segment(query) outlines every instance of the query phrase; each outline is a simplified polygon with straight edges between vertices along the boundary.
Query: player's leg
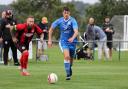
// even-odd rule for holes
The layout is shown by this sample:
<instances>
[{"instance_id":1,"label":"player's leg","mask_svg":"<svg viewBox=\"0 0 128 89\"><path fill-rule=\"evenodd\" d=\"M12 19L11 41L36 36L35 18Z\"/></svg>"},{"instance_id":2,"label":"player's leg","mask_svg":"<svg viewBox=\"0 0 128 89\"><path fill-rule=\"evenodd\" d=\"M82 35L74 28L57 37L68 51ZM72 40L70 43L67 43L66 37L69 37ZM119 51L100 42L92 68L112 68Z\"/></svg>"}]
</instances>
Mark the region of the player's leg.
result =
<instances>
[{"instance_id":1,"label":"player's leg","mask_svg":"<svg viewBox=\"0 0 128 89\"><path fill-rule=\"evenodd\" d=\"M70 49L70 76L72 76L72 72L73 60L75 52L75 47L74 49Z\"/></svg>"},{"instance_id":2,"label":"player's leg","mask_svg":"<svg viewBox=\"0 0 128 89\"><path fill-rule=\"evenodd\" d=\"M20 62L21 70L21 74L24 76L29 76L31 74L27 71L28 59L29 54L28 50L29 46L21 45L22 44L17 44L17 47L22 54L21 55Z\"/></svg>"},{"instance_id":3,"label":"player's leg","mask_svg":"<svg viewBox=\"0 0 128 89\"><path fill-rule=\"evenodd\" d=\"M71 58L70 57L69 50L68 49L64 49L63 51L64 55L64 63L65 69L67 76L66 75L66 80L70 80L70 79L71 73L70 75L71 70L70 72L71 67L70 60Z\"/></svg>"},{"instance_id":4,"label":"player's leg","mask_svg":"<svg viewBox=\"0 0 128 89\"><path fill-rule=\"evenodd\" d=\"M63 42L60 41L59 44L59 46L64 55L64 65L66 73L66 80L70 80L70 75L71 77L70 70L71 69L70 62L70 54L69 49L67 45L67 43Z\"/></svg>"},{"instance_id":5,"label":"player's leg","mask_svg":"<svg viewBox=\"0 0 128 89\"><path fill-rule=\"evenodd\" d=\"M22 55L20 60L22 68L21 74L24 76L26 76L30 75L28 71L27 70L28 61L28 57L29 55L28 50L26 50L22 52Z\"/></svg>"}]
</instances>

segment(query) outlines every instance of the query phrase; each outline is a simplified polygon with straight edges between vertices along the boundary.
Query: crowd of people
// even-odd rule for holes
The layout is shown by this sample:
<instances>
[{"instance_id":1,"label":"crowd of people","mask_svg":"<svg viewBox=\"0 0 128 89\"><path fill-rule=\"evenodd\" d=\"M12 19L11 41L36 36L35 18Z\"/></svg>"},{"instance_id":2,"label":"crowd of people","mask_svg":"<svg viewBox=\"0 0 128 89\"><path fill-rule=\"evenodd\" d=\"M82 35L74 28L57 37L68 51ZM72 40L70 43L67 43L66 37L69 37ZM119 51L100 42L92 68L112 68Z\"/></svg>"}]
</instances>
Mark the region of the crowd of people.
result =
<instances>
[{"instance_id":1,"label":"crowd of people","mask_svg":"<svg viewBox=\"0 0 128 89\"><path fill-rule=\"evenodd\" d=\"M4 62L4 65L8 65L8 56L9 48L11 48L13 56L15 66L20 66L19 68L21 71L21 75L26 76L30 75L30 74L27 70L28 58L29 54L28 49L29 51L29 42L31 41L34 34L35 33L37 33L39 41L38 42L38 58L43 54L44 50L43 46L44 42L46 45L46 41L48 38L48 47L52 47L52 35L56 27L59 27L60 32L60 36L59 45L61 50L62 50L64 57L64 65L66 73L66 80L70 80L72 75L72 71L73 59L74 56L77 43L78 31L78 25L76 19L71 16L70 14L71 12L69 8L68 7L64 7L62 11L62 17L56 20L52 23L48 31L48 21L47 17L42 17L41 21L37 24L36 22L35 24L35 18L32 16L28 16L25 23L17 23L17 22L14 18L13 13L12 15L12 10L7 10L2 12L2 15L0 21L0 47L1 47L0 51L0 55ZM106 16L103 25L103 27L97 26L93 17L90 17L87 24L88 24L86 29L84 29L86 33L87 39L87 41L91 41L88 45L88 56L92 54L92 51L95 47L95 40L98 40L98 44L97 42L98 48L98 59L101 60L102 58L102 54L106 54L105 55L106 60L112 60L112 37L114 33L113 26L110 22L110 18ZM21 57L18 62L17 53L17 49L22 53ZM2 56L2 47L4 50L3 55L3 59Z\"/></svg>"}]
</instances>

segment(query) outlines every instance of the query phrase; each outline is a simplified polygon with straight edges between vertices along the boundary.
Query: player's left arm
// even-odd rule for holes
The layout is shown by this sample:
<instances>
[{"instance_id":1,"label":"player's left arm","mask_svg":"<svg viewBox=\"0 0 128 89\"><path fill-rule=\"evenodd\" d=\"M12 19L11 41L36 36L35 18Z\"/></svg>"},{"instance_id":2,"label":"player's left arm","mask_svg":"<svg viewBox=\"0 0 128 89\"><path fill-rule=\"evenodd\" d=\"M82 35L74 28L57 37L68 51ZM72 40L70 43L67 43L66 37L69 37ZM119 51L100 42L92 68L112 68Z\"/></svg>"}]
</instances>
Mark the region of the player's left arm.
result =
<instances>
[{"instance_id":1,"label":"player's left arm","mask_svg":"<svg viewBox=\"0 0 128 89\"><path fill-rule=\"evenodd\" d=\"M110 24L110 28L113 35L115 32L113 25L114 24Z\"/></svg>"},{"instance_id":2,"label":"player's left arm","mask_svg":"<svg viewBox=\"0 0 128 89\"><path fill-rule=\"evenodd\" d=\"M78 25L75 19L72 21L72 24L74 33L72 37L67 40L71 43L72 43L74 39L78 36Z\"/></svg>"},{"instance_id":3,"label":"player's left arm","mask_svg":"<svg viewBox=\"0 0 128 89\"><path fill-rule=\"evenodd\" d=\"M78 29L74 29L74 33L72 37L67 40L71 43L72 43L74 39L78 36Z\"/></svg>"}]
</instances>

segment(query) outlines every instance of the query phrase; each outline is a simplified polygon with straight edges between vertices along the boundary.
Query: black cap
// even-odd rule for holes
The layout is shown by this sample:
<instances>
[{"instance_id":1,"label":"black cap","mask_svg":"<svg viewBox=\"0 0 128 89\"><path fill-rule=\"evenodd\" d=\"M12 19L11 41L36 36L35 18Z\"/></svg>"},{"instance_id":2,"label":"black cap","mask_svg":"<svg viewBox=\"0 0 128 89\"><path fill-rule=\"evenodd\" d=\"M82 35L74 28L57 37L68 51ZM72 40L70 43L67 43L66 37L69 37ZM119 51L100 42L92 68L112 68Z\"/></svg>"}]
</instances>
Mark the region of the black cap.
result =
<instances>
[{"instance_id":1,"label":"black cap","mask_svg":"<svg viewBox=\"0 0 128 89\"><path fill-rule=\"evenodd\" d=\"M6 15L12 15L12 10L6 10Z\"/></svg>"}]
</instances>

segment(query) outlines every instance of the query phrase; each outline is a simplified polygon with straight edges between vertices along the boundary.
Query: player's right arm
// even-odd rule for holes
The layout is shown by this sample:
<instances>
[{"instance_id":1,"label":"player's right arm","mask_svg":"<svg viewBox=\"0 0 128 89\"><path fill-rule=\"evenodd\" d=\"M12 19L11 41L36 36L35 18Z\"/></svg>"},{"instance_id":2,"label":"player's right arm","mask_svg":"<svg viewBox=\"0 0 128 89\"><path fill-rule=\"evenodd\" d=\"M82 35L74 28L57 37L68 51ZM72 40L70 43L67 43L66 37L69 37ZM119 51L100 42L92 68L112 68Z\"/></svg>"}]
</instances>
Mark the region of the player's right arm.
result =
<instances>
[{"instance_id":1,"label":"player's right arm","mask_svg":"<svg viewBox=\"0 0 128 89\"><path fill-rule=\"evenodd\" d=\"M16 32L19 31L26 29L25 28L25 24L19 24L11 26L10 27L11 32L10 30L11 33L13 42L16 43L17 43L18 39L16 37Z\"/></svg>"},{"instance_id":2,"label":"player's right arm","mask_svg":"<svg viewBox=\"0 0 128 89\"><path fill-rule=\"evenodd\" d=\"M59 19L57 19L57 20L53 22L49 30L48 35L48 46L49 48L52 47L52 37L53 31L59 24Z\"/></svg>"},{"instance_id":3,"label":"player's right arm","mask_svg":"<svg viewBox=\"0 0 128 89\"><path fill-rule=\"evenodd\" d=\"M49 48L52 47L52 36L53 30L52 25L49 30L48 39L48 46Z\"/></svg>"}]
</instances>

